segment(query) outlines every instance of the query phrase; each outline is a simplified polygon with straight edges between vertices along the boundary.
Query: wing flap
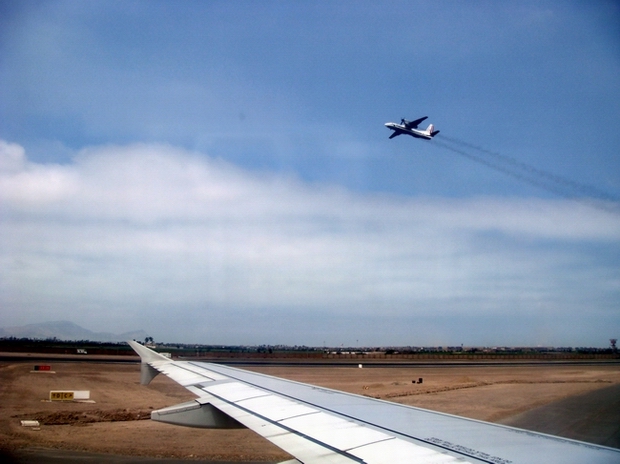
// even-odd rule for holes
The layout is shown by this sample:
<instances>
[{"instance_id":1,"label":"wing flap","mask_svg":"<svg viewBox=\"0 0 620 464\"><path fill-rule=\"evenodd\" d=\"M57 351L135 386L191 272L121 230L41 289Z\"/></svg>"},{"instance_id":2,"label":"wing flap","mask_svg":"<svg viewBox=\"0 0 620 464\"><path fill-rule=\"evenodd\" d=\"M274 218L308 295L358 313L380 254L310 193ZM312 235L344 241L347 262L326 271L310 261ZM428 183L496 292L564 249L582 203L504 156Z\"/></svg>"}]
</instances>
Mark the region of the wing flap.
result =
<instances>
[{"instance_id":1,"label":"wing flap","mask_svg":"<svg viewBox=\"0 0 620 464\"><path fill-rule=\"evenodd\" d=\"M225 377L213 375L213 373L205 371L204 373L199 373L186 369L185 366L181 366L172 364L153 363L153 367L155 368L181 385L185 387L198 384L200 383L209 382L225 379Z\"/></svg>"},{"instance_id":2,"label":"wing flap","mask_svg":"<svg viewBox=\"0 0 620 464\"><path fill-rule=\"evenodd\" d=\"M259 397L266 397L270 395L263 390L240 382L231 381L231 382L222 384L208 385L208 384L204 386L204 390L214 396L219 397L234 403Z\"/></svg>"},{"instance_id":3,"label":"wing flap","mask_svg":"<svg viewBox=\"0 0 620 464\"><path fill-rule=\"evenodd\" d=\"M250 399L243 402L243 406L273 421L278 422L301 416L306 416L317 413L318 410L274 395L267 397L262 397Z\"/></svg>"},{"instance_id":4,"label":"wing flap","mask_svg":"<svg viewBox=\"0 0 620 464\"><path fill-rule=\"evenodd\" d=\"M339 449L348 450L362 446L394 438L393 436L357 424L348 420L322 412L318 412L314 414L297 417L281 421L284 425L297 431L302 434Z\"/></svg>"},{"instance_id":5,"label":"wing flap","mask_svg":"<svg viewBox=\"0 0 620 464\"><path fill-rule=\"evenodd\" d=\"M199 376L208 378L209 380L218 381L223 380L227 380L229 377L226 376L211 370L205 369L204 367L188 362L176 362L174 364L186 371L193 372Z\"/></svg>"},{"instance_id":6,"label":"wing flap","mask_svg":"<svg viewBox=\"0 0 620 464\"><path fill-rule=\"evenodd\" d=\"M355 455L367 462L383 462L390 463L421 462L429 464L450 464L468 462L461 459L457 459L452 456L427 448L399 440L398 442L390 441L385 441L358 448L354 451Z\"/></svg>"},{"instance_id":7,"label":"wing flap","mask_svg":"<svg viewBox=\"0 0 620 464\"><path fill-rule=\"evenodd\" d=\"M235 404L227 403L219 398L212 402L220 410L273 443L302 462L307 463L369 463L378 462L394 464L417 462L432 464L449 464L473 462L451 456L441 451L417 445L356 424L350 421L321 412L281 421L273 421L250 410L243 409Z\"/></svg>"},{"instance_id":8,"label":"wing flap","mask_svg":"<svg viewBox=\"0 0 620 464\"><path fill-rule=\"evenodd\" d=\"M228 415L305 463L317 460L324 462L370 462L361 457L360 453L370 457L383 455L386 442L391 450L391 460L382 462L401 463L411 462L411 456L423 456L430 463L456 463L457 459L435 449L410 443L391 434L336 414L310 407L292 399L280 396L250 385L238 382L204 385L203 390L214 398L211 403Z\"/></svg>"},{"instance_id":9,"label":"wing flap","mask_svg":"<svg viewBox=\"0 0 620 464\"><path fill-rule=\"evenodd\" d=\"M164 374L176 382L187 388L193 385L201 384L207 382L211 382L224 381L229 379L229 377L205 368L188 362L178 361L173 361L167 358L149 362L142 364Z\"/></svg>"},{"instance_id":10,"label":"wing flap","mask_svg":"<svg viewBox=\"0 0 620 464\"><path fill-rule=\"evenodd\" d=\"M363 461L342 451L333 449L315 441L289 430L278 423L244 409L220 399L215 399L212 404L228 415L273 443L302 462L307 463L351 464Z\"/></svg>"}]
</instances>

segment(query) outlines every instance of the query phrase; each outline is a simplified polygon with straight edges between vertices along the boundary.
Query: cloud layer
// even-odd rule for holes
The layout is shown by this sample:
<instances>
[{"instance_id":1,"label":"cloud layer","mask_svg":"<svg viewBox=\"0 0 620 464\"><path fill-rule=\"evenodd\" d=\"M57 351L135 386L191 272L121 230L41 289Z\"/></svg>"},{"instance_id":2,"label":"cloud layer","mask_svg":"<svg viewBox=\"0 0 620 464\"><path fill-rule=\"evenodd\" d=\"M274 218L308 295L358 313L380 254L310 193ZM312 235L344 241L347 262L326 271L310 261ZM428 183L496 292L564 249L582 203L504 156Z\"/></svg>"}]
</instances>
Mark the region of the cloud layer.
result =
<instances>
[{"instance_id":1,"label":"cloud layer","mask_svg":"<svg viewBox=\"0 0 620 464\"><path fill-rule=\"evenodd\" d=\"M143 328L160 340L213 343L368 344L510 344L603 345L620 327L616 314L620 283L617 261L620 241L620 220L617 216L566 200L490 198L453 199L354 193L340 187L306 183L294 177L251 172L205 154L163 145L100 146L82 150L68 165L31 163L21 146L0 141L1 255L1 312L6 326L45 320L70 319L92 330L121 331Z\"/></svg>"}]
</instances>

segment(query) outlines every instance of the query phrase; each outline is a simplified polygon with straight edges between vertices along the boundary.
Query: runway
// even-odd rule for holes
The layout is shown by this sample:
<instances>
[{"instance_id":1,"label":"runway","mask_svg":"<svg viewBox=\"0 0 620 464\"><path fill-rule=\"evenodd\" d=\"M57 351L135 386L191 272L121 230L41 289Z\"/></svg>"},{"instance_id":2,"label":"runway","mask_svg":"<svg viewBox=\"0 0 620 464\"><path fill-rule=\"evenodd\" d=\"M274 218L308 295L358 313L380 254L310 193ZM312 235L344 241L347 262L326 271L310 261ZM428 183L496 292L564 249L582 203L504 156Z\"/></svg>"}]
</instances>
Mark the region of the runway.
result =
<instances>
[{"instance_id":1,"label":"runway","mask_svg":"<svg viewBox=\"0 0 620 464\"><path fill-rule=\"evenodd\" d=\"M505 425L535 431L616 448L620 448L620 383L611 386L554 402L511 417L499 422Z\"/></svg>"},{"instance_id":2,"label":"runway","mask_svg":"<svg viewBox=\"0 0 620 464\"><path fill-rule=\"evenodd\" d=\"M346 367L357 368L360 364L365 368L451 368L474 367L538 367L561 366L584 366L613 365L620 366L620 359L586 360L573 359L553 360L482 360L478 361L470 360L454 361L450 360L432 359L420 361L401 360L397 361L381 359L307 359L301 358L293 361L282 358L262 359L220 358L212 359L208 358L180 357L178 361L189 361L228 365L241 368L256 366L301 367L315 367L319 368L332 367ZM0 352L0 362L31 362L94 363L133 364L139 364L140 360L138 356L102 355L50 354L32 353L14 353Z\"/></svg>"}]
</instances>

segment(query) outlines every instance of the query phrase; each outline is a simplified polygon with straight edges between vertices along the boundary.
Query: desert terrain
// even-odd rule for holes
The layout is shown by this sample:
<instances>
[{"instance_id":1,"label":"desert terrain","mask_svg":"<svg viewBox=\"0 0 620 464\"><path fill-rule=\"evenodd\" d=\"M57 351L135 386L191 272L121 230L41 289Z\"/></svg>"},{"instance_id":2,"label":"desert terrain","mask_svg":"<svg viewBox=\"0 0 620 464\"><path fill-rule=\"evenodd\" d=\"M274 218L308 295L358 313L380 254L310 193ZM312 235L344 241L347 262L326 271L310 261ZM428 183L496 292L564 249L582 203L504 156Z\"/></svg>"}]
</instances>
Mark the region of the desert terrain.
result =
<instances>
[{"instance_id":1,"label":"desert terrain","mask_svg":"<svg viewBox=\"0 0 620 464\"><path fill-rule=\"evenodd\" d=\"M2 402L0 420L0 449L7 454L34 448L73 450L120 455L160 457L194 460L280 462L291 457L249 430L212 430L177 427L148 420L151 411L193 399L193 395L163 375L157 376L148 387L139 385L139 364L49 361L54 373L33 372L34 361L8 361L0 363L0 398ZM618 447L620 423L620 364L599 363L588 365L439 366L373 367L278 366L274 365L245 367L250 370L363 395L476 419L536 429L541 417L555 419L543 425L541 431ZM91 402L49 402L49 391L62 389L90 391ZM39 428L21 427L20 420L39 420ZM590 410L578 410L584 403ZM597 424L606 422L606 426L597 428ZM562 405L550 412L554 405ZM590 398L589 402L579 398Z\"/></svg>"}]
</instances>

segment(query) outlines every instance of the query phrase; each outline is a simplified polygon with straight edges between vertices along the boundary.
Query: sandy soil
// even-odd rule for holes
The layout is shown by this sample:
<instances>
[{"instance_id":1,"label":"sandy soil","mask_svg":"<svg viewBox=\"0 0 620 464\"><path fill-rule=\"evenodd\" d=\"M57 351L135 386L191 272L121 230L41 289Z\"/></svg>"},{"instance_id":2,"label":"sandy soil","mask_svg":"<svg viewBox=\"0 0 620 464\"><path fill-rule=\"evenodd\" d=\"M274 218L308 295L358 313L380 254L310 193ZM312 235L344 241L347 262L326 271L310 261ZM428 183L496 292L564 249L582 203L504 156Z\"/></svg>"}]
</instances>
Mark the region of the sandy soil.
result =
<instances>
[{"instance_id":1,"label":"sandy soil","mask_svg":"<svg viewBox=\"0 0 620 464\"><path fill-rule=\"evenodd\" d=\"M249 430L211 430L176 427L147 420L152 410L190 400L193 395L164 376L159 376L147 387L139 385L139 365L54 362L51 366L55 373L34 373L32 362L11 362L0 365L0 398L3 404L0 419L0 449L9 450L33 446L116 454L222 460L282 461L291 457ZM583 393L620 383L620 365L576 366L548 366L383 368L319 367L292 367L264 366L247 368L254 371L411 405L483 420L499 422L534 408ZM48 402L49 390L89 390L93 403L63 402ZM37 419L42 424L38 431L19 426L22 419Z\"/></svg>"}]
</instances>

